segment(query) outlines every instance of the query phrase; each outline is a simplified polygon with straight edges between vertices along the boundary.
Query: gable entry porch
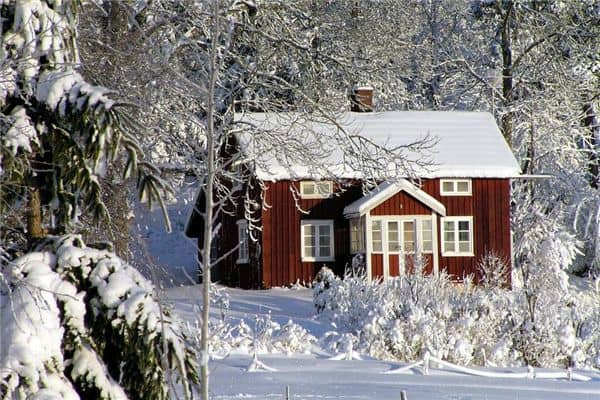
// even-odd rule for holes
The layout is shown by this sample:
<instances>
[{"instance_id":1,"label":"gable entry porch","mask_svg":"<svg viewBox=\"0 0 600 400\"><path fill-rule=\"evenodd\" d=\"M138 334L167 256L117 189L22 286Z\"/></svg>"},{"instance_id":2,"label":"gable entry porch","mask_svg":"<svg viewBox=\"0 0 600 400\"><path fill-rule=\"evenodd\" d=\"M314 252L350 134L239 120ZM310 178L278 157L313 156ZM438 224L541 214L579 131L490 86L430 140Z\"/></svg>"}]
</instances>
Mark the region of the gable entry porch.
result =
<instances>
[{"instance_id":1,"label":"gable entry porch","mask_svg":"<svg viewBox=\"0 0 600 400\"><path fill-rule=\"evenodd\" d=\"M396 181L385 181L372 191L344 208L344 216L349 219L351 250L353 254L364 253L366 272L369 278L397 276L412 272L417 264L420 264L426 273L437 273L439 269L439 217L446 217L446 207L437 200L407 180L403 179Z\"/></svg>"}]
</instances>

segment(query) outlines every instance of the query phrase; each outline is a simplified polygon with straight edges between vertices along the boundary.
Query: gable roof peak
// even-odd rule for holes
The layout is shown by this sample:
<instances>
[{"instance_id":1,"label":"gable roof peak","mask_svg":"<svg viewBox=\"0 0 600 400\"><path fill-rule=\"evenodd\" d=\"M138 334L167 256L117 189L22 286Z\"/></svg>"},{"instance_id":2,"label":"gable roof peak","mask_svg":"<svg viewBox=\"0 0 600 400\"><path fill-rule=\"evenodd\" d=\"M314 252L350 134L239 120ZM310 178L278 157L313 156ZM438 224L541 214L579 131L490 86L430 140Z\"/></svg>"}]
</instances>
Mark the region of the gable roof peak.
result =
<instances>
[{"instance_id":1,"label":"gable roof peak","mask_svg":"<svg viewBox=\"0 0 600 400\"><path fill-rule=\"evenodd\" d=\"M346 218L356 218L364 215L372 210L401 191L405 192L412 197L424 204L432 210L442 216L446 216L446 210L445 206L433 197L404 178L396 181L386 181L382 183L370 192L352 203L345 207L343 213Z\"/></svg>"}]
</instances>

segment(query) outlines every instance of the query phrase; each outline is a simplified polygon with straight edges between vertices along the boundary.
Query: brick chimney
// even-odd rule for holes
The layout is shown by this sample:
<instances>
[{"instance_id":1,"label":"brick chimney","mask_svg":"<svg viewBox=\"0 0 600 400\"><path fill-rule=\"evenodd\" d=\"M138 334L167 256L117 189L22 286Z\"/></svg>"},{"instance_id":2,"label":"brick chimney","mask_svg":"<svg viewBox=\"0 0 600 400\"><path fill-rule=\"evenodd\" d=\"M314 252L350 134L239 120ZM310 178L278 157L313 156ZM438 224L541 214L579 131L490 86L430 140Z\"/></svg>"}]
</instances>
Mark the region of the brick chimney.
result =
<instances>
[{"instance_id":1,"label":"brick chimney","mask_svg":"<svg viewBox=\"0 0 600 400\"><path fill-rule=\"evenodd\" d=\"M350 97L351 105L350 110L353 112L373 112L373 87L369 86L353 86Z\"/></svg>"}]
</instances>

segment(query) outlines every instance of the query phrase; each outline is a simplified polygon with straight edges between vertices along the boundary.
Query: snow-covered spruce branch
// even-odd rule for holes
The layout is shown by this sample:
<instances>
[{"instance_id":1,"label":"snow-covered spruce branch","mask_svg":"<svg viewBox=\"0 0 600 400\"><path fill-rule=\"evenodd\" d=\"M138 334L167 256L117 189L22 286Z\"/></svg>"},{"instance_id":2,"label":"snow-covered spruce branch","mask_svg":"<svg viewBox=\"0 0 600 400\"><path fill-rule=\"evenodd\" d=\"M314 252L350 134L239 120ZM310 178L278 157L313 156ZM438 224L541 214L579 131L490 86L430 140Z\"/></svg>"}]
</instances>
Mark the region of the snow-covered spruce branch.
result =
<instances>
[{"instance_id":1,"label":"snow-covered spruce branch","mask_svg":"<svg viewBox=\"0 0 600 400\"><path fill-rule=\"evenodd\" d=\"M2 338L7 344L0 368L4 384L2 391L7 396L35 394L41 391L64 398L77 399L81 396L108 399L141 398L169 399L167 375L174 371L186 394L191 394L191 386L197 382L195 356L187 346L185 337L167 309L162 309L155 299L152 285L135 270L110 252L86 247L78 236L50 238L35 251L15 260L9 265L3 265L2 273L10 289L10 295L1 293Z\"/></svg>"}]
</instances>

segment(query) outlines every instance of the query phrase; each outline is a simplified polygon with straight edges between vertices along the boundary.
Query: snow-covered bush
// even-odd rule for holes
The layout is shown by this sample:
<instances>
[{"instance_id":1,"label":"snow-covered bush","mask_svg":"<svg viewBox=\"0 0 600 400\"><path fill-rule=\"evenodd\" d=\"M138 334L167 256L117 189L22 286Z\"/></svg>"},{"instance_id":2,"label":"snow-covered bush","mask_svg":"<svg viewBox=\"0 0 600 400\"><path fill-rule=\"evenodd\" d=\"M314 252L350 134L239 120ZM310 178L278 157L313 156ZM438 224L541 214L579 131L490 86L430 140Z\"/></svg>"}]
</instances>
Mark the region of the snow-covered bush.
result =
<instances>
[{"instance_id":1,"label":"snow-covered bush","mask_svg":"<svg viewBox=\"0 0 600 400\"><path fill-rule=\"evenodd\" d=\"M329 331L318 341L322 349L334 355L334 359L345 359L350 360L360 358L356 350L359 341L358 337L351 333L344 333L340 334L335 331Z\"/></svg>"},{"instance_id":2,"label":"snow-covered bush","mask_svg":"<svg viewBox=\"0 0 600 400\"><path fill-rule=\"evenodd\" d=\"M320 271L313 285L313 298L315 306L318 312L328 316L336 323L338 328L346 332L352 332L355 327L359 326L360 321L364 321L378 304L377 298L380 294L380 288L379 281L375 280L369 281L364 274L355 275L350 273L345 276L343 281L338 277L329 269L324 266Z\"/></svg>"},{"instance_id":3,"label":"snow-covered bush","mask_svg":"<svg viewBox=\"0 0 600 400\"><path fill-rule=\"evenodd\" d=\"M273 337L280 328L280 324L272 320L270 313L265 316L257 316L254 322L253 341L254 351L258 353L269 353L273 348Z\"/></svg>"},{"instance_id":4,"label":"snow-covered bush","mask_svg":"<svg viewBox=\"0 0 600 400\"><path fill-rule=\"evenodd\" d=\"M491 286L474 286L468 278L461 285L453 283L446 274L426 275L417 273L380 282L370 281L364 277L348 276L344 279L328 276L327 286L317 283L314 290L314 303L320 316L329 320L338 331L326 334L320 341L323 348L335 354L340 352L349 335L353 336L355 349L377 358L410 361L422 359L426 353L455 363L497 366L529 365L551 367L596 367L599 360L599 300L587 300L587 305L572 297L530 292L518 289L511 291ZM534 294L537 299L536 318L532 320L528 300Z\"/></svg>"},{"instance_id":5,"label":"snow-covered bush","mask_svg":"<svg viewBox=\"0 0 600 400\"><path fill-rule=\"evenodd\" d=\"M279 352L288 354L299 353L309 353L312 345L316 342L316 338L307 332L302 326L295 324L292 320L288 320L288 322L282 326L275 333L273 340L273 348Z\"/></svg>"},{"instance_id":6,"label":"snow-covered bush","mask_svg":"<svg viewBox=\"0 0 600 400\"><path fill-rule=\"evenodd\" d=\"M498 287L504 287L508 286L511 271L509 262L495 252L488 252L480 259L477 265L477 270L480 277L480 284L487 288Z\"/></svg>"},{"instance_id":7,"label":"snow-covered bush","mask_svg":"<svg viewBox=\"0 0 600 400\"><path fill-rule=\"evenodd\" d=\"M337 278L333 271L327 267L322 267L317 274L313 283L313 294L314 304L317 312L323 311L327 305L331 306L333 302L332 299L328 299L327 295L334 293L327 291L333 283L334 284Z\"/></svg>"},{"instance_id":8,"label":"snow-covered bush","mask_svg":"<svg viewBox=\"0 0 600 400\"><path fill-rule=\"evenodd\" d=\"M254 321L254 329L250 329L243 320L239 322L234 330L238 334L232 338L238 342L237 346L232 346L233 349L242 350L238 343L246 344L248 339L251 339L251 345L248 350L257 353L283 353L287 354L298 353L308 353L312 345L317 340L301 326L294 323L291 319L283 326L272 320L271 315L267 314L266 316L257 316ZM240 341L241 337L245 340Z\"/></svg>"},{"instance_id":9,"label":"snow-covered bush","mask_svg":"<svg viewBox=\"0 0 600 400\"><path fill-rule=\"evenodd\" d=\"M72 399L85 398L110 399L141 398L165 399L169 397L169 385L174 379L180 380L185 393L189 395L193 383L197 382L195 358L176 322L171 319L169 310L161 306L154 297L154 288L141 274L110 252L85 246L78 235L49 238L34 251L12 261L3 261L0 300L0 324L3 341L0 374L2 384L0 393L3 398L23 398L31 396Z\"/></svg>"},{"instance_id":10,"label":"snow-covered bush","mask_svg":"<svg viewBox=\"0 0 600 400\"><path fill-rule=\"evenodd\" d=\"M228 321L227 319L211 320L209 324L209 352L211 357L220 358L224 357L231 353L252 354L270 354L274 353L281 354L308 353L317 339L305 329L291 320L282 325L272 320L271 314L264 316L255 316L253 328L244 319ZM200 342L199 328L201 321L197 321L194 327L187 325L187 335L194 337L196 345L199 346Z\"/></svg>"}]
</instances>

